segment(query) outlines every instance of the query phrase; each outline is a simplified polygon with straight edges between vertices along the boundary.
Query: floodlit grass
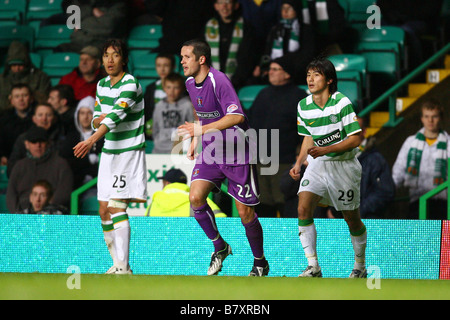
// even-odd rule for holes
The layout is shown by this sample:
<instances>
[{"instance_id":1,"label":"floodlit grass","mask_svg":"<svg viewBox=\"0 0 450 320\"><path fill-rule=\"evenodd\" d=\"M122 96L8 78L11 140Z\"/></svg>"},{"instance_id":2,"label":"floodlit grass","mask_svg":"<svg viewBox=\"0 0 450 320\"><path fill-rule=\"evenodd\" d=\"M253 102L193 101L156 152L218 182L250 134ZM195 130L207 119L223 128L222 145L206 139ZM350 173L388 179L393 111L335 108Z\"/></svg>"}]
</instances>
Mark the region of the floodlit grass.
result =
<instances>
[{"instance_id":1,"label":"floodlit grass","mask_svg":"<svg viewBox=\"0 0 450 320\"><path fill-rule=\"evenodd\" d=\"M74 300L79 299L90 300L94 299L121 300L239 300L300 300L311 299L315 300L378 299L388 300L403 299L439 299L450 300L450 281L444 280L421 280L381 279L379 283L380 288L369 289L367 284L376 285L374 279L347 279L325 278L321 279L313 278L272 277L260 278L215 276L217 277L194 276L127 275L123 276L84 274L79 275L63 274L15 273L0 273L0 299L5 300L11 299ZM79 288L68 289L78 284Z\"/></svg>"}]
</instances>

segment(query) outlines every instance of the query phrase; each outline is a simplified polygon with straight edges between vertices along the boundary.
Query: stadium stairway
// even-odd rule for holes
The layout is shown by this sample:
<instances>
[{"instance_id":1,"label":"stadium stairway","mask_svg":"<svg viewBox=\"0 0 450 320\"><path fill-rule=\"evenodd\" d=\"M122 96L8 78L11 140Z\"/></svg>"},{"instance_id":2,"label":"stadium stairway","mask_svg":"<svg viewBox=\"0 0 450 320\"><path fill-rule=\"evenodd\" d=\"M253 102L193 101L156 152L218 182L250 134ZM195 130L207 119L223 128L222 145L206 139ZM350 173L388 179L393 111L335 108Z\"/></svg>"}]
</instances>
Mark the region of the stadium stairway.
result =
<instances>
[{"instance_id":1,"label":"stadium stairway","mask_svg":"<svg viewBox=\"0 0 450 320\"><path fill-rule=\"evenodd\" d=\"M422 83L408 83L407 96L396 98L396 111L397 115L400 115L420 98L425 96L430 90L443 81L450 75L450 55L446 55L443 68L431 68L426 70L426 82ZM367 131L369 136L377 133L389 119L389 111L374 111L370 113L369 127Z\"/></svg>"}]
</instances>

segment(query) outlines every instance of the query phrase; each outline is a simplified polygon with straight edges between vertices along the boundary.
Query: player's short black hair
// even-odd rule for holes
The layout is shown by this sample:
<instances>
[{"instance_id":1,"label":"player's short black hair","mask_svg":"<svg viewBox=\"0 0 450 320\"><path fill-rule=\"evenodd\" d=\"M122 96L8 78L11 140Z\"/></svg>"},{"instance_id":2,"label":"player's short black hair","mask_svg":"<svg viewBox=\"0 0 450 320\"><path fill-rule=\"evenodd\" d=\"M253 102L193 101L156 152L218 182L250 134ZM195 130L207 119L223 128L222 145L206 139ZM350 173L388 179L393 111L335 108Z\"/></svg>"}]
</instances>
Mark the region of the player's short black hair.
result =
<instances>
[{"instance_id":1,"label":"player's short black hair","mask_svg":"<svg viewBox=\"0 0 450 320\"><path fill-rule=\"evenodd\" d=\"M192 46L193 48L193 53L195 56L197 61L201 56L205 56L205 63L208 67L211 66L211 49L209 45L205 40L201 39L195 39L187 41L182 45L185 46Z\"/></svg>"},{"instance_id":2,"label":"player's short black hair","mask_svg":"<svg viewBox=\"0 0 450 320\"><path fill-rule=\"evenodd\" d=\"M317 58L309 63L306 69L306 74L309 70L313 70L316 71L325 76L327 83L329 80L333 80L332 81L329 85L329 91L331 95L337 91L337 85L338 81L337 77L336 70L332 62L327 59L323 58Z\"/></svg>"},{"instance_id":3,"label":"player's short black hair","mask_svg":"<svg viewBox=\"0 0 450 320\"><path fill-rule=\"evenodd\" d=\"M128 69L127 68L127 65L129 61L129 53L128 48L126 44L123 40L119 39L109 39L104 43L102 52L103 56L109 47L113 47L121 56L124 63L124 70Z\"/></svg>"}]
</instances>

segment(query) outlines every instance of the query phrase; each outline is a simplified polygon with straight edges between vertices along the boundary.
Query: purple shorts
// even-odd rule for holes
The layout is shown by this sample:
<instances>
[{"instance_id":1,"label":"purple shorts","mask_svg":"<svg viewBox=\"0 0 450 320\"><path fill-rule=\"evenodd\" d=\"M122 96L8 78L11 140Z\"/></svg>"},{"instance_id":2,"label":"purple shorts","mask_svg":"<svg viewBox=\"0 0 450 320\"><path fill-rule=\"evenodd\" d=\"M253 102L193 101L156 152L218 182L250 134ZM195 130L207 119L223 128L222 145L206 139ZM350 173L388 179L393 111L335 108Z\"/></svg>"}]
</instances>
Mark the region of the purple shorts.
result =
<instances>
[{"instance_id":1,"label":"purple shorts","mask_svg":"<svg viewBox=\"0 0 450 320\"><path fill-rule=\"evenodd\" d=\"M248 164L244 165L233 166L214 164L197 163L194 167L192 172L191 181L198 180L203 180L211 182L216 186L217 190L213 192L217 192L220 190L222 182L226 179L228 180L228 194L238 201L248 206L253 206L259 204L259 189L257 175L257 170L255 165Z\"/></svg>"}]
</instances>

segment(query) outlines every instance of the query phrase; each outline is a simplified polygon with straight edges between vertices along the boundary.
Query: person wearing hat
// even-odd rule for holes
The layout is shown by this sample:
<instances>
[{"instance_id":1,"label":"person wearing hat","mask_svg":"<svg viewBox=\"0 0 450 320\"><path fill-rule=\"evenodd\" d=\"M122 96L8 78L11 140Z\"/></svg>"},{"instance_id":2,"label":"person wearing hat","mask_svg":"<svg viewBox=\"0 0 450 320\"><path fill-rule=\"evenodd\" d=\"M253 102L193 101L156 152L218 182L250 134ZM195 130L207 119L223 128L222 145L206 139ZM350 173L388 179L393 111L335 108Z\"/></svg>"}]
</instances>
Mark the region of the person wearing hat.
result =
<instances>
[{"instance_id":1,"label":"person wearing hat","mask_svg":"<svg viewBox=\"0 0 450 320\"><path fill-rule=\"evenodd\" d=\"M184 217L193 217L194 213L190 205L189 198L189 192L190 188L187 184L187 177L182 170L173 168L167 171L165 175L157 178L163 182L163 190L153 193L151 205L147 209L145 215L153 217L157 216ZM216 217L226 217L226 215L212 200L208 198L207 201Z\"/></svg>"},{"instance_id":2,"label":"person wearing hat","mask_svg":"<svg viewBox=\"0 0 450 320\"><path fill-rule=\"evenodd\" d=\"M45 179L50 183L55 191L53 199L53 203L61 206L69 207L71 194L73 185L73 176L70 168L66 160L60 157L57 153L51 146L49 134L43 127L32 126L25 134L25 147L27 151L27 156L17 162L13 168L9 179L6 199L7 203L7 207L10 213L20 212L28 207L29 203L29 197L32 187L36 181Z\"/></svg>"},{"instance_id":3,"label":"person wearing hat","mask_svg":"<svg viewBox=\"0 0 450 320\"><path fill-rule=\"evenodd\" d=\"M12 41L8 49L3 72L0 76L0 112L11 107L8 98L14 84L23 83L28 85L33 93L36 101L45 101L51 85L49 76L32 63L27 46L19 41Z\"/></svg>"},{"instance_id":4,"label":"person wearing hat","mask_svg":"<svg viewBox=\"0 0 450 320\"><path fill-rule=\"evenodd\" d=\"M296 132L296 123L290 120L292 117L296 117L296 108L299 101L307 96L306 92L298 87L291 79L295 69L294 63L286 56L275 58L270 64L268 78L270 84L259 92L248 112L250 126L255 129L259 134L261 129L268 130L267 137L267 142L258 139L260 145L264 143L267 145L267 158L261 157L258 162L258 178L260 182L260 203L256 209L260 217L276 217L283 212L284 200L284 195L280 189L280 179L284 171L289 170L292 164L295 160L296 150L298 139ZM279 167L277 173L273 175L261 175L261 169L267 167L275 165L278 161ZM277 129L279 136L279 140L272 141L271 138Z\"/></svg>"},{"instance_id":5,"label":"person wearing hat","mask_svg":"<svg viewBox=\"0 0 450 320\"><path fill-rule=\"evenodd\" d=\"M301 5L299 0L283 0L281 6L281 18L277 25L272 28L267 38L266 45L262 56L260 65L256 67L253 73L254 77L262 77L262 81L266 82L265 77L268 73L268 64L274 59L287 55L295 62L295 73L291 74L292 80L299 83L305 83L304 76L306 66L315 54L315 39L313 30L311 26L304 23L301 14L302 10Z\"/></svg>"},{"instance_id":6,"label":"person wearing hat","mask_svg":"<svg viewBox=\"0 0 450 320\"><path fill-rule=\"evenodd\" d=\"M33 127L35 126L43 128L47 131L48 135L53 147L57 148L61 139L61 129L58 123L58 119L52 106L47 103L40 103L35 106L32 118ZM26 157L26 149L24 143L26 139L26 131L18 136L14 143L12 151L8 160L7 167L7 175L10 176L13 168L17 161Z\"/></svg>"},{"instance_id":7,"label":"person wearing hat","mask_svg":"<svg viewBox=\"0 0 450 320\"><path fill-rule=\"evenodd\" d=\"M79 64L74 70L60 79L59 84L65 84L69 85L73 88L75 97L76 100L80 100L88 96L96 97L95 96L97 82L105 76L104 70L101 66L101 53L100 49L94 46L85 46L80 52Z\"/></svg>"}]
</instances>

